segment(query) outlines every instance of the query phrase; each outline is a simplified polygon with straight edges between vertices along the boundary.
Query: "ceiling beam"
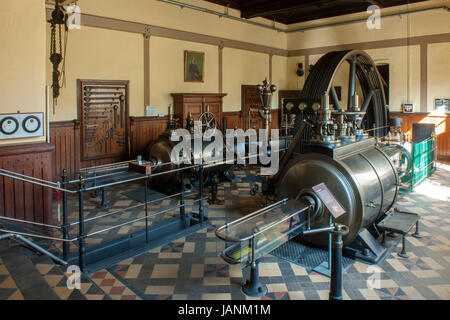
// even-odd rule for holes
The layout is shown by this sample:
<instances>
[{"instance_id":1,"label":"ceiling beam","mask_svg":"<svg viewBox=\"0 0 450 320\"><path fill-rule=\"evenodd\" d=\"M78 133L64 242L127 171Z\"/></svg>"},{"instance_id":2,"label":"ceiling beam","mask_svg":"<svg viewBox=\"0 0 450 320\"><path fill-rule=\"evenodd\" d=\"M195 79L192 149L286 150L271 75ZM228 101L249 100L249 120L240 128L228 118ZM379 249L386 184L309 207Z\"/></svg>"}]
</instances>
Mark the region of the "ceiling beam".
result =
<instances>
[{"instance_id":1,"label":"ceiling beam","mask_svg":"<svg viewBox=\"0 0 450 320\"><path fill-rule=\"evenodd\" d=\"M278 13L279 12L284 12L296 9L306 8L313 7L320 7L337 2L334 0L307 0L303 1L293 0L280 0L276 1L270 0L269 1L257 2L253 1L249 3L242 3L241 8L241 17L249 19L260 16L264 16Z\"/></svg>"},{"instance_id":2,"label":"ceiling beam","mask_svg":"<svg viewBox=\"0 0 450 320\"><path fill-rule=\"evenodd\" d=\"M308 21L333 17L338 16L366 11L367 7L366 3L352 6L341 6L337 4L335 6L329 7L325 10L318 9L313 11L309 10L303 14L295 14L291 17L287 18L286 24L290 24Z\"/></svg>"},{"instance_id":3,"label":"ceiling beam","mask_svg":"<svg viewBox=\"0 0 450 320\"><path fill-rule=\"evenodd\" d=\"M382 3L380 1L372 0L369 0L365 1L372 5L375 5L381 8L383 8L384 7Z\"/></svg>"},{"instance_id":4,"label":"ceiling beam","mask_svg":"<svg viewBox=\"0 0 450 320\"><path fill-rule=\"evenodd\" d=\"M69 5L77 0L60 0L58 1L61 6L64 6Z\"/></svg>"},{"instance_id":5,"label":"ceiling beam","mask_svg":"<svg viewBox=\"0 0 450 320\"><path fill-rule=\"evenodd\" d=\"M220 5L226 7L228 7L229 5L230 8L240 10L241 8L239 0L206 0L209 2Z\"/></svg>"}]
</instances>

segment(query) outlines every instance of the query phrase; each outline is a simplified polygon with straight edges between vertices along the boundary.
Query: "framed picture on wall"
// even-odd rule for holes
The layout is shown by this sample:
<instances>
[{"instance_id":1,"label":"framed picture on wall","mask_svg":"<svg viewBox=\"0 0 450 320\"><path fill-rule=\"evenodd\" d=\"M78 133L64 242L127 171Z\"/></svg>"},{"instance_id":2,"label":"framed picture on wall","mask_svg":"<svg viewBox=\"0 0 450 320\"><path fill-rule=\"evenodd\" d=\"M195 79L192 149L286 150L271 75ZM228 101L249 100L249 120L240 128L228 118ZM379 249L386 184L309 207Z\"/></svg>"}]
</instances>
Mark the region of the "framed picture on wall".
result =
<instances>
[{"instance_id":1,"label":"framed picture on wall","mask_svg":"<svg viewBox=\"0 0 450 320\"><path fill-rule=\"evenodd\" d=\"M184 82L204 82L204 74L205 54L202 52L188 51L184 51Z\"/></svg>"},{"instance_id":2,"label":"framed picture on wall","mask_svg":"<svg viewBox=\"0 0 450 320\"><path fill-rule=\"evenodd\" d=\"M403 113L412 113L414 108L413 109L413 104L404 104L403 103L402 108Z\"/></svg>"},{"instance_id":3,"label":"framed picture on wall","mask_svg":"<svg viewBox=\"0 0 450 320\"><path fill-rule=\"evenodd\" d=\"M443 108L442 109L446 112L450 112L450 98L436 98L434 102L434 108L435 110Z\"/></svg>"}]
</instances>

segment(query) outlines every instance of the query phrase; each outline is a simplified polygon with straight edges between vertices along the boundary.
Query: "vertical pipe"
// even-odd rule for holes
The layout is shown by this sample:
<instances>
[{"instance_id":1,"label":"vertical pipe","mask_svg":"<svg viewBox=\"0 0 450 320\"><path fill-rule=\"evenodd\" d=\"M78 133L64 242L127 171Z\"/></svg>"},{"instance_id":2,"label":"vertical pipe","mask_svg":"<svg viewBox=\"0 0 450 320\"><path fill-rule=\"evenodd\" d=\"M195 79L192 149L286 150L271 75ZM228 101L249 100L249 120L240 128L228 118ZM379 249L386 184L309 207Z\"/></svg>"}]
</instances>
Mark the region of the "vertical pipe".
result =
<instances>
[{"instance_id":1,"label":"vertical pipe","mask_svg":"<svg viewBox=\"0 0 450 320\"><path fill-rule=\"evenodd\" d=\"M329 300L343 300L342 293L342 251L343 245L341 229L341 225L336 225L336 230L333 234L333 244L331 266L331 272L330 287Z\"/></svg>"},{"instance_id":2,"label":"vertical pipe","mask_svg":"<svg viewBox=\"0 0 450 320\"><path fill-rule=\"evenodd\" d=\"M145 200L145 214L146 218L145 221L145 232L146 242L148 245L149 240L148 229L148 201L147 197L148 187L148 178L146 178L145 181L144 202Z\"/></svg>"},{"instance_id":3,"label":"vertical pipe","mask_svg":"<svg viewBox=\"0 0 450 320\"><path fill-rule=\"evenodd\" d=\"M64 190L62 193L63 211L63 224L62 229L63 235L63 239L67 240L69 239L68 230L68 214L67 209L68 211L67 200L67 194ZM63 259L67 261L68 255L70 251L69 250L69 242L65 241L63 243ZM63 169L62 181L62 185L64 189L67 189L67 170Z\"/></svg>"},{"instance_id":4,"label":"vertical pipe","mask_svg":"<svg viewBox=\"0 0 450 320\"><path fill-rule=\"evenodd\" d=\"M355 85L356 65L356 58L354 55L351 59L350 66L349 89L348 92L348 109L346 110L352 110L352 101L353 96L355 93Z\"/></svg>"},{"instance_id":5,"label":"vertical pipe","mask_svg":"<svg viewBox=\"0 0 450 320\"><path fill-rule=\"evenodd\" d=\"M86 271L85 270L86 262L86 258L85 235L84 212L84 189L85 187L83 178L80 174L79 191L79 266L82 272Z\"/></svg>"}]
</instances>

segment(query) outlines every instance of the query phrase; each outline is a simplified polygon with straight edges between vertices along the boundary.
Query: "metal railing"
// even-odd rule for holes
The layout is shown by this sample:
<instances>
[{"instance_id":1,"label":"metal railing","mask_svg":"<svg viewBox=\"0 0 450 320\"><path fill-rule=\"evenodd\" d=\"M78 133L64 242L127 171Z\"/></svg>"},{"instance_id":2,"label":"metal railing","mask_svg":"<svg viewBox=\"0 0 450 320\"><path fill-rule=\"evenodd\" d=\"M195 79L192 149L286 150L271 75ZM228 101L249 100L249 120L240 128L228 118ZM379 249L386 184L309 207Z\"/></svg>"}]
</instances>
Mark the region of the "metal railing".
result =
<instances>
[{"instance_id":1,"label":"metal railing","mask_svg":"<svg viewBox=\"0 0 450 320\"><path fill-rule=\"evenodd\" d=\"M37 178L8 170L0 169L0 176L50 189L58 193L58 225L0 216L0 221L7 221L13 223L52 229L61 233L61 237L52 237L47 235L4 229L0 229L1 233L11 235L3 238L19 237L25 237L48 240L56 242L62 242L62 259L58 258L53 260L63 264L69 259L70 243L78 242L78 258L80 269L84 270L86 266L86 239L95 235L107 232L128 225L145 220L145 226L146 242L148 242L149 219L174 210L180 210L180 218L185 218L185 200L190 197L199 197L192 202L198 204L198 219L200 224L205 221L204 203L204 169L218 166L235 164L235 159L230 160L222 160L190 165L181 164L176 168L147 175L128 171L129 161L87 168L81 170L78 178L69 181L65 168L61 177L61 181L55 182ZM145 180L145 202L118 210L114 210L95 217L85 218L85 193L91 191L106 190L107 187ZM182 182L184 171L196 169L200 181L198 193L186 189L184 183L181 184L181 192L171 195L148 201L148 182L153 177L178 172ZM86 224L142 207L144 207L144 216L88 233L86 231ZM147 205L179 197L180 204L150 214ZM78 219L69 222L68 195L78 196ZM265 154L259 153L237 158L243 160L248 160ZM77 227L78 235L70 239L69 232L72 227ZM152 165L152 168L161 168L175 163L169 162L165 163ZM47 255L53 259L54 255L46 251ZM43 252L44 248L37 251Z\"/></svg>"}]
</instances>

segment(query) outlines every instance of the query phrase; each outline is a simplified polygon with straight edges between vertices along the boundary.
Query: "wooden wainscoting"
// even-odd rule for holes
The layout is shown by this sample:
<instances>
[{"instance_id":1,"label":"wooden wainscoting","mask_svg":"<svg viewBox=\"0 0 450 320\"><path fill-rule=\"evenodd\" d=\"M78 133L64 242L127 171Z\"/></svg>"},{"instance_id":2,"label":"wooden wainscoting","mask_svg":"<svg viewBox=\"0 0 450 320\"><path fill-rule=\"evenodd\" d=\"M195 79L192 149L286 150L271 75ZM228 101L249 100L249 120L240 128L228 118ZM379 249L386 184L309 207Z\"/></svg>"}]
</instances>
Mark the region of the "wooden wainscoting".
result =
<instances>
[{"instance_id":1,"label":"wooden wainscoting","mask_svg":"<svg viewBox=\"0 0 450 320\"><path fill-rule=\"evenodd\" d=\"M438 150L437 155L438 159L443 160L450 161L450 130L449 126L450 122L450 115L448 114L444 115L440 114L426 113L407 113L391 112L391 118L395 117L403 119L403 124L402 128L403 132L412 134L412 123L432 123L436 125L437 142L437 146Z\"/></svg>"},{"instance_id":2,"label":"wooden wainscoting","mask_svg":"<svg viewBox=\"0 0 450 320\"><path fill-rule=\"evenodd\" d=\"M77 119L72 121L56 122L50 122L50 143L55 146L53 153L52 151L53 168L52 172L54 180L60 180L63 169L66 169L69 177L73 178L80 168L80 123Z\"/></svg>"},{"instance_id":3,"label":"wooden wainscoting","mask_svg":"<svg viewBox=\"0 0 450 320\"><path fill-rule=\"evenodd\" d=\"M52 190L44 187L6 177L0 176L0 215L17 219L26 220L41 223L52 224L51 210ZM52 152L55 146L45 143L33 143L29 144L0 146L0 167L3 169L45 180L52 180ZM50 235L52 232L46 228L35 227L31 228Z\"/></svg>"},{"instance_id":4,"label":"wooden wainscoting","mask_svg":"<svg viewBox=\"0 0 450 320\"><path fill-rule=\"evenodd\" d=\"M245 128L245 124L243 123L244 119L242 116L242 112L240 111L235 111L233 112L223 112L223 118L226 119L227 125L228 126L224 129L232 129L239 128L243 129ZM271 128L274 129L279 129L280 127L280 110L278 109L273 109L271 110L272 116L272 121Z\"/></svg>"},{"instance_id":5,"label":"wooden wainscoting","mask_svg":"<svg viewBox=\"0 0 450 320\"><path fill-rule=\"evenodd\" d=\"M223 119L226 119L226 128L224 129L230 129L243 128L242 120L243 122L242 116L242 112L240 111L237 111L233 112L223 112ZM223 122L222 125L223 127Z\"/></svg>"},{"instance_id":6,"label":"wooden wainscoting","mask_svg":"<svg viewBox=\"0 0 450 320\"><path fill-rule=\"evenodd\" d=\"M131 131L131 152L132 157L139 155L144 155L146 148L150 142L155 141L159 136L167 127L167 117L130 117Z\"/></svg>"},{"instance_id":7,"label":"wooden wainscoting","mask_svg":"<svg viewBox=\"0 0 450 320\"><path fill-rule=\"evenodd\" d=\"M51 122L50 127L50 143L55 146L52 156L53 161L52 176L54 181L60 181L63 169L66 169L69 177L74 178L81 168L91 167L94 166L108 164L120 161L124 161L134 157L140 154L143 155L148 144L152 141L156 140L161 133L166 129L167 117L130 117L130 137L129 142L130 152L129 156L113 157L92 160L82 161L81 158L80 122L78 120L58 122Z\"/></svg>"}]
</instances>

